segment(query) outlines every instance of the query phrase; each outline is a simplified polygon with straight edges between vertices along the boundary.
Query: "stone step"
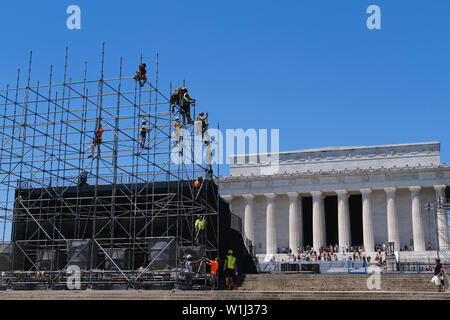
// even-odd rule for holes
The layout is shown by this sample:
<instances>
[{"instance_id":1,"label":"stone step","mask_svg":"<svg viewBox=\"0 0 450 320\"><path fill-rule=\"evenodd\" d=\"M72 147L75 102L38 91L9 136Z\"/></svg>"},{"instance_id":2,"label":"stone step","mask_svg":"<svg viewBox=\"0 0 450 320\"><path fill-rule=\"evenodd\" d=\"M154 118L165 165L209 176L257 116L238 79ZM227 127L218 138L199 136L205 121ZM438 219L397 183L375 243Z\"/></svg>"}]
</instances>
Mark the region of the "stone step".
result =
<instances>
[{"instance_id":1,"label":"stone step","mask_svg":"<svg viewBox=\"0 0 450 320\"><path fill-rule=\"evenodd\" d=\"M247 275L244 282L240 288L243 291L253 291L257 290L268 291L278 290L287 291L305 290L308 291L353 291L357 290L362 291L370 291L367 287L367 280L371 275L351 275L347 274L331 275L294 275L296 274L282 275L259 274L257 275ZM431 292L436 290L436 287L430 282L432 274L380 274L380 281L381 290L392 291L402 290L407 291L420 291Z\"/></svg>"},{"instance_id":2,"label":"stone step","mask_svg":"<svg viewBox=\"0 0 450 320\"><path fill-rule=\"evenodd\" d=\"M181 291L173 292L169 291L145 290L120 290L104 291L94 291L8 291L0 293L0 299L30 299L49 300L56 299L60 300L89 299L101 299L105 300L118 299L132 299L136 300L140 299L153 300L213 300L217 301L224 300L286 300L317 299L321 300L328 299L348 299L387 300L400 299L404 300L417 299L426 300L433 299L441 299L450 300L450 293L422 292L389 291L371 292L365 292L357 291L353 292L343 291L318 291L314 292L300 291L289 292L275 291L267 291L263 292L259 291L248 292L238 291Z\"/></svg>"}]
</instances>

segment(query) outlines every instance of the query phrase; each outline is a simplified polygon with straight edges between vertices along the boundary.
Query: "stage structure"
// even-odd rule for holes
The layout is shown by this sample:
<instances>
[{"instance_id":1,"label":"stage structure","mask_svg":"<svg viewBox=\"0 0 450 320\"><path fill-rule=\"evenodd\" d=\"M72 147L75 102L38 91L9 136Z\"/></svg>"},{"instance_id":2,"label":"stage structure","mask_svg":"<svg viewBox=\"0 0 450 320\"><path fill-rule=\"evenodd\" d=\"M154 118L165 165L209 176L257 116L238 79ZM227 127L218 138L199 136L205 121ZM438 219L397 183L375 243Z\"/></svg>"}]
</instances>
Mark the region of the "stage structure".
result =
<instances>
[{"instance_id":1,"label":"stage structure","mask_svg":"<svg viewBox=\"0 0 450 320\"><path fill-rule=\"evenodd\" d=\"M446 193L444 197L439 197L435 202L424 204L428 212L431 212L434 217L433 221L434 237L434 242L438 244L438 246L436 249L437 253L437 257L444 263L450 263L450 248L449 244L448 239L450 232L450 228L447 221L449 216L450 206L450 202Z\"/></svg>"},{"instance_id":2,"label":"stage structure","mask_svg":"<svg viewBox=\"0 0 450 320\"><path fill-rule=\"evenodd\" d=\"M80 80L73 80L68 73L68 48L66 52L63 81L58 83L51 66L48 83L36 82L32 78L32 53L26 75L18 70L16 83L0 91L0 145L0 227L1 231L0 264L3 285L14 288L67 288L67 280L79 267L82 288L107 288L113 286L146 287L158 284L172 285L179 282L206 283L206 269L204 263L194 267L195 273L186 276L179 265L189 253L195 258L203 256L212 258L218 255L219 235L218 219L220 199L215 181L218 177L218 166L211 173L212 166L194 163L194 150L185 163L171 162L171 154L176 145L172 138L172 125L179 112L172 113L169 103L170 94L162 94L158 80L159 66L157 54L154 67L147 67L148 82L142 88L133 77L138 67L124 71L121 57L117 77L106 79L104 75L105 48L103 43L100 73L97 79L87 80L87 62ZM96 145L92 158L90 145L94 137L94 131L101 122L104 131L100 157ZM193 228L199 213L206 217L206 237L198 237ZM149 130L142 149L140 130L144 119ZM187 125L192 145L199 139L194 133L194 125ZM194 190L194 181L201 175L204 179L199 191ZM80 183L84 171L87 175L87 185ZM190 113L195 120L195 105Z\"/></svg>"}]
</instances>

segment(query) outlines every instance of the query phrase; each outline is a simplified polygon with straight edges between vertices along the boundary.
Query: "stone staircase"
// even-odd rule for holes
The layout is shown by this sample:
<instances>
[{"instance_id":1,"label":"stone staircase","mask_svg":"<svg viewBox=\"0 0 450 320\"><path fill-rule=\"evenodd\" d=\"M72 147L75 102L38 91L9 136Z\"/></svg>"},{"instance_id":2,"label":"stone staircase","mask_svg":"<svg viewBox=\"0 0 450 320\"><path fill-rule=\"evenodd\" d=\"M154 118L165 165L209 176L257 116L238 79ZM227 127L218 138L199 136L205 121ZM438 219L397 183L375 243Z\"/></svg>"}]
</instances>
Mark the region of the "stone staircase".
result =
<instances>
[{"instance_id":1,"label":"stone staircase","mask_svg":"<svg viewBox=\"0 0 450 320\"><path fill-rule=\"evenodd\" d=\"M419 292L436 292L436 287L430 281L433 275L429 274L380 274L380 289L369 289L367 285L367 281L370 276L369 274L273 274L259 274L255 275L247 275L239 290L244 291L378 291L396 291Z\"/></svg>"},{"instance_id":2,"label":"stone staircase","mask_svg":"<svg viewBox=\"0 0 450 320\"><path fill-rule=\"evenodd\" d=\"M261 300L418 300L450 300L450 293L424 292L390 291L283 291L246 291L242 290L224 291L178 291L174 292L166 290L98 290L70 291L49 290L47 291L5 291L0 293L0 300L168 300L191 301L199 300L220 301L228 302L235 300L252 300L256 301Z\"/></svg>"},{"instance_id":3,"label":"stone staircase","mask_svg":"<svg viewBox=\"0 0 450 320\"><path fill-rule=\"evenodd\" d=\"M257 274L255 275L246 275L245 279L239 289L230 291L226 290L206 291L194 290L190 291L152 290L81 290L77 291L65 290L38 290L30 291L12 290L0 291L0 300L112 300L183 300L187 301L202 300L219 301L242 300L450 300L450 292L436 293L436 287L430 282L432 274L380 274L380 290L369 290L367 286L367 280L371 275L355 274Z\"/></svg>"}]
</instances>

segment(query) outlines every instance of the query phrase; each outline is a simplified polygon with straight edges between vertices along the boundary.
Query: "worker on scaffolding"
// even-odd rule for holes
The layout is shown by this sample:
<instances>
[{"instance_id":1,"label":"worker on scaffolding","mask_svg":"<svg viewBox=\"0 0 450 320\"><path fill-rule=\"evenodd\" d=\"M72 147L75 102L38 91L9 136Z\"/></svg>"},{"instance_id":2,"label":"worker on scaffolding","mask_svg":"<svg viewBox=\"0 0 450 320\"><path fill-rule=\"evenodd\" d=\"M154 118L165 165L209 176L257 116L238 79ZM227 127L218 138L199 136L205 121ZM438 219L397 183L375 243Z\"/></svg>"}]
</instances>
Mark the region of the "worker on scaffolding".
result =
<instances>
[{"instance_id":1,"label":"worker on scaffolding","mask_svg":"<svg viewBox=\"0 0 450 320\"><path fill-rule=\"evenodd\" d=\"M230 249L227 256L226 257L224 265L224 269L226 280L226 285L230 291L233 288L237 289L237 284L236 286L235 278L238 273L236 261L236 259L233 255L233 251Z\"/></svg>"},{"instance_id":2,"label":"worker on scaffolding","mask_svg":"<svg viewBox=\"0 0 450 320\"><path fill-rule=\"evenodd\" d=\"M192 255L188 254L186 257L186 261L180 261L181 264L185 266L181 269L181 273L185 276L187 284L192 284L193 264L196 264L203 260L202 259L201 257L199 260L193 261L192 259Z\"/></svg>"},{"instance_id":3,"label":"worker on scaffolding","mask_svg":"<svg viewBox=\"0 0 450 320\"><path fill-rule=\"evenodd\" d=\"M203 179L200 175L194 183L194 192L195 200L201 201L202 197L201 192L202 194L202 190Z\"/></svg>"},{"instance_id":4,"label":"worker on scaffolding","mask_svg":"<svg viewBox=\"0 0 450 320\"><path fill-rule=\"evenodd\" d=\"M174 122L173 125L172 141L173 141L176 146L179 143L180 139L180 131L181 127L179 122L179 118L177 117Z\"/></svg>"},{"instance_id":5,"label":"worker on scaffolding","mask_svg":"<svg viewBox=\"0 0 450 320\"><path fill-rule=\"evenodd\" d=\"M20 190L18 194L18 195L15 199L15 206L16 214L19 215L23 212L22 207L23 206L22 201L24 200L22 195L20 194Z\"/></svg>"},{"instance_id":6,"label":"worker on scaffolding","mask_svg":"<svg viewBox=\"0 0 450 320\"><path fill-rule=\"evenodd\" d=\"M198 215L198 217L196 221L194 226L195 228L195 240L197 245L199 245L199 241L202 245L203 244L205 243L206 233L206 217L205 217L202 215Z\"/></svg>"},{"instance_id":7,"label":"worker on scaffolding","mask_svg":"<svg viewBox=\"0 0 450 320\"><path fill-rule=\"evenodd\" d=\"M140 86L140 87L144 86L147 81L146 70L146 64L144 63L142 64L140 64L137 71L135 76L134 77L135 80L139 82Z\"/></svg>"},{"instance_id":8,"label":"worker on scaffolding","mask_svg":"<svg viewBox=\"0 0 450 320\"><path fill-rule=\"evenodd\" d=\"M210 140L206 140L208 141L205 141L206 148L205 153L206 151L205 161L208 166L208 169L206 169L207 174L207 178L212 178L213 171L212 167L213 155L213 151L214 149Z\"/></svg>"},{"instance_id":9,"label":"worker on scaffolding","mask_svg":"<svg viewBox=\"0 0 450 320\"><path fill-rule=\"evenodd\" d=\"M201 129L202 139L204 136L204 134L208 128L208 123L206 123L206 119L208 118L208 114L207 112L205 117L203 112L200 112L197 118L197 121L201 123Z\"/></svg>"},{"instance_id":10,"label":"worker on scaffolding","mask_svg":"<svg viewBox=\"0 0 450 320\"><path fill-rule=\"evenodd\" d=\"M190 108L191 102L194 106L196 101L196 100L191 98L188 93L187 87L183 87L181 92L182 96L182 101L181 110L180 110L183 117L183 123L185 126L187 118L188 124L193 124L193 120L191 119L190 112Z\"/></svg>"},{"instance_id":11,"label":"worker on scaffolding","mask_svg":"<svg viewBox=\"0 0 450 320\"><path fill-rule=\"evenodd\" d=\"M78 187L79 189L83 188L83 192L87 192L86 191L88 184L87 185L88 173L85 171L83 171L79 178Z\"/></svg>"},{"instance_id":12,"label":"worker on scaffolding","mask_svg":"<svg viewBox=\"0 0 450 320\"><path fill-rule=\"evenodd\" d=\"M94 151L96 145L97 146L98 156L99 160L101 157L101 150L100 146L102 142L102 135L104 131L104 130L102 127L101 123L99 123L97 128L94 132L94 137L92 141L92 143L90 147L92 150L91 155L87 157L91 159L94 155Z\"/></svg>"},{"instance_id":13,"label":"worker on scaffolding","mask_svg":"<svg viewBox=\"0 0 450 320\"><path fill-rule=\"evenodd\" d=\"M140 131L141 140L140 143L141 149L144 149L145 147L146 134L151 130L146 126L146 123L145 119L142 123L142 125Z\"/></svg>"},{"instance_id":14,"label":"worker on scaffolding","mask_svg":"<svg viewBox=\"0 0 450 320\"><path fill-rule=\"evenodd\" d=\"M177 88L171 96L170 99L171 113L175 113L175 105L180 106L181 97L181 93L182 89L178 88Z\"/></svg>"}]
</instances>

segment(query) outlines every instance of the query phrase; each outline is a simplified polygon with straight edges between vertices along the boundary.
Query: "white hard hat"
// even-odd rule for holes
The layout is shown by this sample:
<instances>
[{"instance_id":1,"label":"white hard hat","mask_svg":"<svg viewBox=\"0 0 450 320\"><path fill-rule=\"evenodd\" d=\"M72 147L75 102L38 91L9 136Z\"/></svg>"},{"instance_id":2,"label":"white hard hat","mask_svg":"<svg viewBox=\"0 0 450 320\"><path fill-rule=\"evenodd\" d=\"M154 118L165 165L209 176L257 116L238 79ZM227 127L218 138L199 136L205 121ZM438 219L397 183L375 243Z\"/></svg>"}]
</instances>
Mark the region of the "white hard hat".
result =
<instances>
[{"instance_id":1,"label":"white hard hat","mask_svg":"<svg viewBox=\"0 0 450 320\"><path fill-rule=\"evenodd\" d=\"M189 253L187 256L187 259L193 258L192 257Z\"/></svg>"}]
</instances>

